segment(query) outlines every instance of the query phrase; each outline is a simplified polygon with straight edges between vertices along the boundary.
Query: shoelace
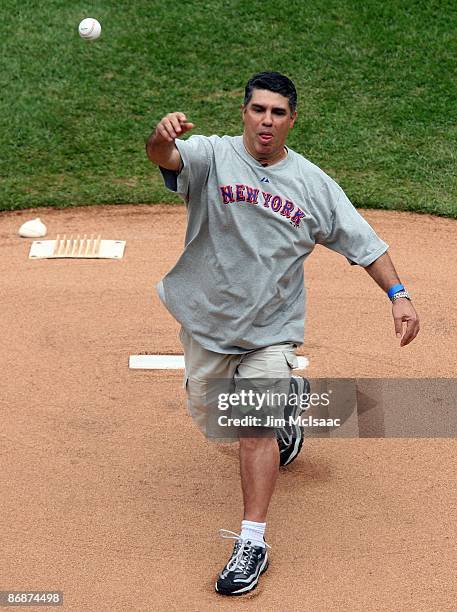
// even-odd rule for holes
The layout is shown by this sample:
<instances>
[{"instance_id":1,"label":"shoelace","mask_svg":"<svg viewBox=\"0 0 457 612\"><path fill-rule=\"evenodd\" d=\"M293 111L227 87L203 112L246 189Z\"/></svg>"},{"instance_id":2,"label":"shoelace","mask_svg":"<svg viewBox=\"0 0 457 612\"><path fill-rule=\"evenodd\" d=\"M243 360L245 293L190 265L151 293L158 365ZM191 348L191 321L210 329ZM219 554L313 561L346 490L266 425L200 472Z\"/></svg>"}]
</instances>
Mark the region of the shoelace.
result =
<instances>
[{"instance_id":1,"label":"shoelace","mask_svg":"<svg viewBox=\"0 0 457 612\"><path fill-rule=\"evenodd\" d=\"M243 574L252 562L253 546L252 544L247 544L248 541L241 538L240 535L230 530L220 529L220 534L223 539L235 539L239 544L239 548L236 554L232 556L232 557L227 564L225 569L228 571L236 571L238 568ZM265 543L266 547L271 548L271 546ZM222 535L225 533L230 535Z\"/></svg>"},{"instance_id":2,"label":"shoelace","mask_svg":"<svg viewBox=\"0 0 457 612\"><path fill-rule=\"evenodd\" d=\"M277 434L278 436L285 445L287 445L291 444L292 440L292 435L288 434L285 430L285 428L278 428L277 430Z\"/></svg>"}]
</instances>

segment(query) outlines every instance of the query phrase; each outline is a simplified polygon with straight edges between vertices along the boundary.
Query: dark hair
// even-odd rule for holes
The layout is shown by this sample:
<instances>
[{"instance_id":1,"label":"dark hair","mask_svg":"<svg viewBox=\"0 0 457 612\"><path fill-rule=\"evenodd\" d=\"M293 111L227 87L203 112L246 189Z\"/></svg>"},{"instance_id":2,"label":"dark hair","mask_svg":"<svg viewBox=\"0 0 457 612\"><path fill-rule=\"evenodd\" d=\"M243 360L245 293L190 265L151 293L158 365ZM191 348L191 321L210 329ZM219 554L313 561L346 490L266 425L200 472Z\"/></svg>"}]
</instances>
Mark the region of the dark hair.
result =
<instances>
[{"instance_id":1,"label":"dark hair","mask_svg":"<svg viewBox=\"0 0 457 612\"><path fill-rule=\"evenodd\" d=\"M277 72L262 72L254 75L247 83L245 89L244 105L246 106L251 100L253 91L255 89L263 89L278 93L288 98L289 106L291 113L295 111L297 104L297 93L294 83L287 77Z\"/></svg>"}]
</instances>

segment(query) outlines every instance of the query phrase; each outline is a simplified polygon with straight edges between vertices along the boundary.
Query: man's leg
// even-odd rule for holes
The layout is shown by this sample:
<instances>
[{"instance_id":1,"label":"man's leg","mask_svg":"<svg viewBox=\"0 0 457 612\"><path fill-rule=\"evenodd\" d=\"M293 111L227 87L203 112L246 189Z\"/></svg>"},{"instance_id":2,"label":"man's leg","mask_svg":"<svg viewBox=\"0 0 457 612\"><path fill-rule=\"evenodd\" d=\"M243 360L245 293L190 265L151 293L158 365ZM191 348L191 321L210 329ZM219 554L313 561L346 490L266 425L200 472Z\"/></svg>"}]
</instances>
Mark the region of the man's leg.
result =
<instances>
[{"instance_id":1,"label":"man's leg","mask_svg":"<svg viewBox=\"0 0 457 612\"><path fill-rule=\"evenodd\" d=\"M267 511L275 486L280 462L278 445L274 430L270 430L270 437L249 436L240 438L240 466L244 505L244 520L241 527L241 534L223 535L236 540L232 555L216 582L216 591L228 595L236 595L251 591L257 585L259 577L268 567L267 545L264 540ZM292 346L278 345L243 355L225 355L208 351L196 343L185 330L181 330L180 338L184 348L186 367L185 376L189 410L202 433L206 433L207 406L206 381L212 378L235 380L239 378L267 378L284 380L286 384L284 391L288 392L288 381L296 358Z\"/></svg>"},{"instance_id":2,"label":"man's leg","mask_svg":"<svg viewBox=\"0 0 457 612\"><path fill-rule=\"evenodd\" d=\"M244 519L250 521L265 522L270 501L275 487L280 465L280 453L274 429L254 427L255 433L251 438L249 428L244 428L239 439L240 471L244 505ZM241 390L245 387L264 394L264 400L273 392L287 396L289 391L290 380L292 369L296 365L295 346L287 344L267 347L246 355L238 366L235 379ZM262 408L256 415L265 418L267 414L281 418L283 414L278 404L274 409L274 404L270 407L269 402L263 401L267 411ZM261 382L265 378L265 385ZM286 405L283 399L282 406Z\"/></svg>"},{"instance_id":3,"label":"man's leg","mask_svg":"<svg viewBox=\"0 0 457 612\"><path fill-rule=\"evenodd\" d=\"M275 487L280 463L279 448L274 429L264 428L262 432L256 427L257 436L245 428L240 432L239 443L241 481L244 501L244 518L242 522L240 535L233 534L237 541L230 559L216 582L216 591L228 595L237 595L248 592L255 588L261 575L268 567L268 546L264 539L268 507ZM282 394L287 398L289 389L291 372L295 366L296 359L293 344L266 347L243 356L235 374L236 391L253 389L266 399L271 389ZM256 417L265 417L272 412L266 402L263 412L255 413Z\"/></svg>"},{"instance_id":4,"label":"man's leg","mask_svg":"<svg viewBox=\"0 0 457 612\"><path fill-rule=\"evenodd\" d=\"M222 537L233 537L236 541L231 558L219 576L215 586L217 592L227 595L239 595L250 591L256 586L261 575L268 567L267 545L264 540L267 511L275 486L279 469L279 449L274 433L270 430L268 437L240 437L239 447L240 457L240 468L244 505L244 518L242 522L240 535L235 534Z\"/></svg>"},{"instance_id":5,"label":"man's leg","mask_svg":"<svg viewBox=\"0 0 457 612\"><path fill-rule=\"evenodd\" d=\"M266 522L268 508L275 486L279 469L279 450L275 435L273 435L268 437L241 437L239 445L240 469L244 506L244 519L257 522Z\"/></svg>"}]
</instances>

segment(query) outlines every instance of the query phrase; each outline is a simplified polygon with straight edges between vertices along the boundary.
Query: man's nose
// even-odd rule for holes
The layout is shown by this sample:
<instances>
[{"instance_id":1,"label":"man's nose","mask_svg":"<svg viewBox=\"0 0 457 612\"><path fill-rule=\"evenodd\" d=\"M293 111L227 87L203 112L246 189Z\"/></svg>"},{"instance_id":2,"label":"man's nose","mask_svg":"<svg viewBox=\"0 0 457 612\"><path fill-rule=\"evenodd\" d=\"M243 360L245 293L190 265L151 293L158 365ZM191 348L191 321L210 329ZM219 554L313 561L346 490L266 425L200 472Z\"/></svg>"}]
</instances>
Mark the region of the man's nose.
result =
<instances>
[{"instance_id":1,"label":"man's nose","mask_svg":"<svg viewBox=\"0 0 457 612\"><path fill-rule=\"evenodd\" d=\"M262 123L265 125L271 125L272 123L272 117L271 113L267 111L268 112L265 112Z\"/></svg>"}]
</instances>

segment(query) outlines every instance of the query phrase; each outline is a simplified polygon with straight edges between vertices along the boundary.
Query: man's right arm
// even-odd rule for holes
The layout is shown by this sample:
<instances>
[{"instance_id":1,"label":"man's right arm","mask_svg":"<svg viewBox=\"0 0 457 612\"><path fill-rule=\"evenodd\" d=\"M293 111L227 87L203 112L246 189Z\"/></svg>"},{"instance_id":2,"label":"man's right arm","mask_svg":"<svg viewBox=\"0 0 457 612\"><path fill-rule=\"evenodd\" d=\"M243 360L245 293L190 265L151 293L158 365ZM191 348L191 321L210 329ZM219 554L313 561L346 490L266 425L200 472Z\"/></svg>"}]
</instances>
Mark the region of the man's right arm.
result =
<instances>
[{"instance_id":1,"label":"man's right arm","mask_svg":"<svg viewBox=\"0 0 457 612\"><path fill-rule=\"evenodd\" d=\"M155 164L169 170L179 172L182 167L182 161L181 156L175 144L175 139L182 135L193 128L194 124L188 122L184 113L178 112L166 114L157 125L155 129L149 137L146 143L146 150L148 158Z\"/></svg>"}]
</instances>

